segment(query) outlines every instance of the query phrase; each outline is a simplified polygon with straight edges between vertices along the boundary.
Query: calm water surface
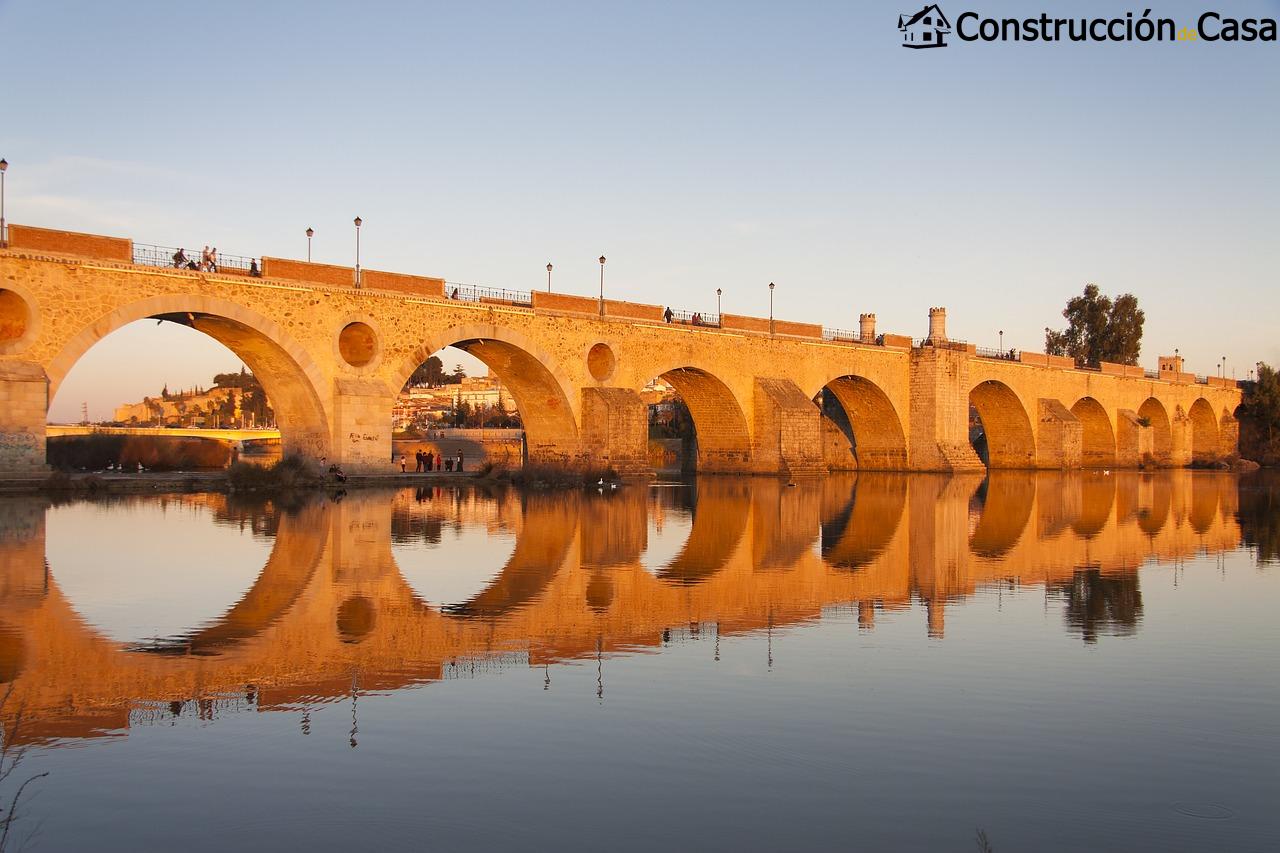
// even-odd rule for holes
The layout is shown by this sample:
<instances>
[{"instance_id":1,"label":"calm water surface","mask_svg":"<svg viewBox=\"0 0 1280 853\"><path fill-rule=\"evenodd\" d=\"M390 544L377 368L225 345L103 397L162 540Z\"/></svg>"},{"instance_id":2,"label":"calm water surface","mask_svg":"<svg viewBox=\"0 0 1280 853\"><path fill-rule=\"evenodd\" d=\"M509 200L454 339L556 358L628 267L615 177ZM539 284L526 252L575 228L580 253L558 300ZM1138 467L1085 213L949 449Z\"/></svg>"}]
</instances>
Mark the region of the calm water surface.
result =
<instances>
[{"instance_id":1,"label":"calm water surface","mask_svg":"<svg viewBox=\"0 0 1280 853\"><path fill-rule=\"evenodd\" d=\"M995 850L1280 850L1280 567L1280 485L1264 478L1187 472L834 477L790 487L768 479L713 479L562 495L472 488L368 492L275 503L204 494L62 502L0 500L0 691L10 691L2 716L11 749L26 750L19 776L48 772L29 788L13 831L34 850L717 849L973 850L981 827Z\"/></svg>"}]
</instances>

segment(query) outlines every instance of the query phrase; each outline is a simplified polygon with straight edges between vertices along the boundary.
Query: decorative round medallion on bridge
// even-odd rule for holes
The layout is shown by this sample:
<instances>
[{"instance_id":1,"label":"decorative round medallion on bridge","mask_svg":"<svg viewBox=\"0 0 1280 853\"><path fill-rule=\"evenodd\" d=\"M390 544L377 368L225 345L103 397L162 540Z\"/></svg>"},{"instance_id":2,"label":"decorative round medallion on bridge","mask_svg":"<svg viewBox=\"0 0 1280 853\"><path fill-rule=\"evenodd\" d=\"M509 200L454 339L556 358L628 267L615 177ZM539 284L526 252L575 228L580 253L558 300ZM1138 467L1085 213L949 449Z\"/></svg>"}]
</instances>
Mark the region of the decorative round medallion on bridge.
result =
<instances>
[{"instance_id":1,"label":"decorative round medallion on bridge","mask_svg":"<svg viewBox=\"0 0 1280 853\"><path fill-rule=\"evenodd\" d=\"M364 367L374 360L377 350L377 338L372 328L363 322L352 322L344 327L339 336L339 352L344 360L353 367Z\"/></svg>"},{"instance_id":2,"label":"decorative round medallion on bridge","mask_svg":"<svg viewBox=\"0 0 1280 853\"><path fill-rule=\"evenodd\" d=\"M30 323L30 311L25 300L16 292L6 289L0 289L0 343L7 343L19 340L25 335Z\"/></svg>"},{"instance_id":3,"label":"decorative round medallion on bridge","mask_svg":"<svg viewBox=\"0 0 1280 853\"><path fill-rule=\"evenodd\" d=\"M609 346L604 343L597 343L591 347L587 359L588 369L593 378L602 382L607 380L613 375L617 362L615 355Z\"/></svg>"}]
</instances>

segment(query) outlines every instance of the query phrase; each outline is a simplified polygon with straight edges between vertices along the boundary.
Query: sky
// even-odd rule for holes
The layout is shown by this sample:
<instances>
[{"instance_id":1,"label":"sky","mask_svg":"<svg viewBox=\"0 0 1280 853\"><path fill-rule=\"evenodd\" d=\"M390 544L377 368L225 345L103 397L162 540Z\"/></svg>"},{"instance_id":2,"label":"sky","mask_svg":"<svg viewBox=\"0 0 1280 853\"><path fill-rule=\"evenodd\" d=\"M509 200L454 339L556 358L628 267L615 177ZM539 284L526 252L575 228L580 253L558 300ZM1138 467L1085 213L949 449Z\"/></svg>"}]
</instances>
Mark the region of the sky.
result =
<instances>
[{"instance_id":1,"label":"sky","mask_svg":"<svg viewBox=\"0 0 1280 853\"><path fill-rule=\"evenodd\" d=\"M947 306L949 335L982 345L1042 349L1044 327L1061 327L1064 302L1092 281L1111 294L1133 292L1147 315L1141 363L1178 348L1193 371L1212 375L1221 356L1240 378L1257 361L1280 362L1277 338L1280 201L1280 43L953 43L942 50L902 50L896 18L920 3L326 3L118 4L0 0L0 155L8 159L6 213L11 222L110 234L166 246L216 244L224 254L305 256L305 228L315 228L314 259L349 264L354 260L353 216L361 215L363 265L517 290L542 287L551 261L557 291L594 294L600 254L607 255L606 295L712 313L721 287L725 312L768 315L768 282L775 281L776 316L854 330L860 312L876 312L880 330L923 336L929 306ZM116 402L204 383L239 360L191 331L142 321L111 335L87 354L64 382L49 414L53 420L107 417ZM968 8L990 17L1032 13L1119 16L1146 8L1094 2L999 3L941 3L952 19ZM1280 18L1280 1L1215 4L1224 15ZM1210 5L1167 3L1152 12L1189 26Z\"/></svg>"}]
</instances>

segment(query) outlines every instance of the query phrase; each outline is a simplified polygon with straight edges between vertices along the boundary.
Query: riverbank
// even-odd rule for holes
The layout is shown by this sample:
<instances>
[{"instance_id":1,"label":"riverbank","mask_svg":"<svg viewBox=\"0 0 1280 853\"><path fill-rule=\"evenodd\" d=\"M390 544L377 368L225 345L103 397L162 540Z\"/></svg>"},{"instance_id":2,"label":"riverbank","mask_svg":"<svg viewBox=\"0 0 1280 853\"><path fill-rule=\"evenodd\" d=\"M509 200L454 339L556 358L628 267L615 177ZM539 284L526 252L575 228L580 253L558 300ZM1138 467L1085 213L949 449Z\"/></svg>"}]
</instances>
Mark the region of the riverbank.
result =
<instances>
[{"instance_id":1,"label":"riverbank","mask_svg":"<svg viewBox=\"0 0 1280 853\"><path fill-rule=\"evenodd\" d=\"M0 494L11 495L34 494L128 494L151 493L218 492L244 491L233 489L226 471L186 471L134 473L96 472L59 473L27 475L7 475L0 478ZM383 474L349 474L345 482L327 481L323 486L330 489L419 487L438 485L454 485L486 480L477 472L464 472L396 473Z\"/></svg>"}]
</instances>

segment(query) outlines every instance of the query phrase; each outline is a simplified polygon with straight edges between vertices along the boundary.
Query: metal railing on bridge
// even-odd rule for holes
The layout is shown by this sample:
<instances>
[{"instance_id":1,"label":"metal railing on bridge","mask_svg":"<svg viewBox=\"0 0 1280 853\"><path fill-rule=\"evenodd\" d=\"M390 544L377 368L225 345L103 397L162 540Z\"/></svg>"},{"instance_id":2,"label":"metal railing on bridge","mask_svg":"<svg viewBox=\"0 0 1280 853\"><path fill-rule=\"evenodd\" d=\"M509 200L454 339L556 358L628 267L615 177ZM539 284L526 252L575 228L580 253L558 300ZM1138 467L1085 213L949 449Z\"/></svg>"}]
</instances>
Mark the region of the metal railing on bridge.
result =
<instances>
[{"instance_id":1,"label":"metal railing on bridge","mask_svg":"<svg viewBox=\"0 0 1280 853\"><path fill-rule=\"evenodd\" d=\"M697 312L677 311L673 310L670 322L673 324L717 328L721 327L721 319L719 315L708 314Z\"/></svg>"},{"instance_id":2,"label":"metal railing on bridge","mask_svg":"<svg viewBox=\"0 0 1280 853\"><path fill-rule=\"evenodd\" d=\"M823 340L839 342L861 342L860 333L850 330L824 327L822 331Z\"/></svg>"},{"instance_id":3,"label":"metal railing on bridge","mask_svg":"<svg viewBox=\"0 0 1280 853\"><path fill-rule=\"evenodd\" d=\"M260 259L254 257L233 255L218 253L216 263L212 269L202 261L202 250L188 250L183 247L167 247L150 244L133 243L133 263L140 265L215 272L226 270L231 270L249 274L256 270L260 275L261 265Z\"/></svg>"},{"instance_id":4,"label":"metal railing on bridge","mask_svg":"<svg viewBox=\"0 0 1280 853\"><path fill-rule=\"evenodd\" d=\"M503 304L524 307L532 307L532 298L530 292L485 287L456 282L445 282L445 294L447 298L454 300L477 303Z\"/></svg>"},{"instance_id":5,"label":"metal railing on bridge","mask_svg":"<svg viewBox=\"0 0 1280 853\"><path fill-rule=\"evenodd\" d=\"M1013 361L1018 361L1018 353L1016 349L1011 349L1006 351L994 348L980 347L975 347L975 354L977 357L1000 360Z\"/></svg>"}]
</instances>

